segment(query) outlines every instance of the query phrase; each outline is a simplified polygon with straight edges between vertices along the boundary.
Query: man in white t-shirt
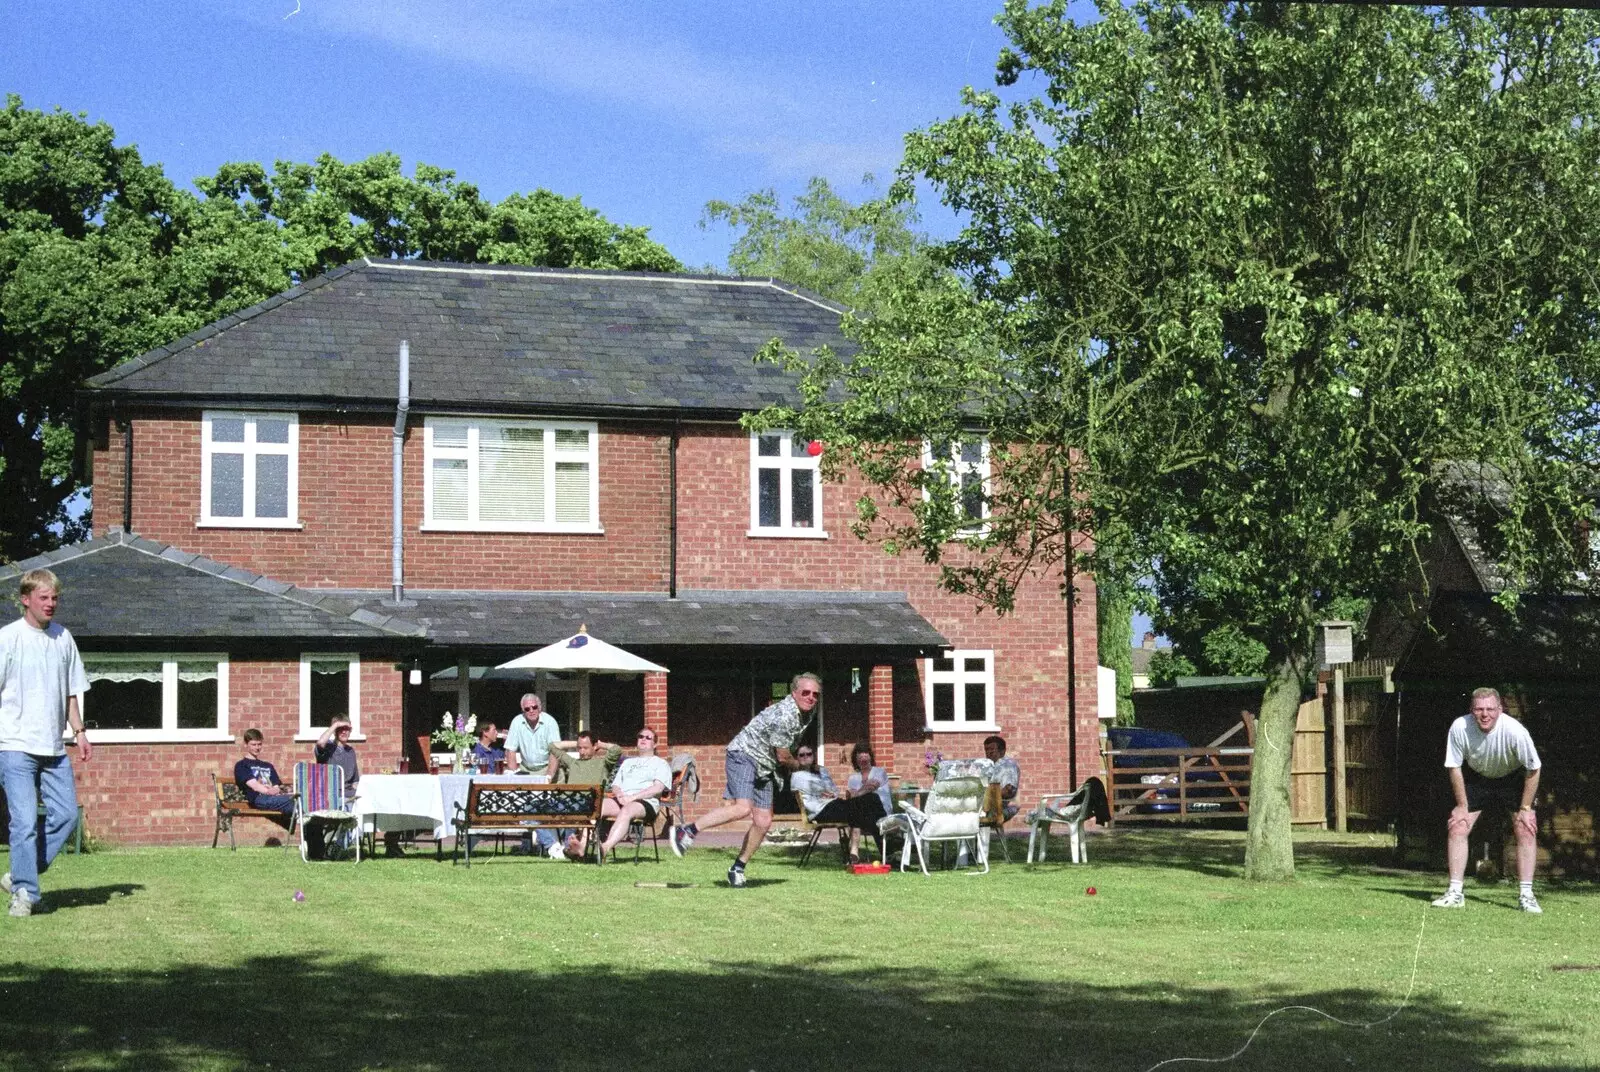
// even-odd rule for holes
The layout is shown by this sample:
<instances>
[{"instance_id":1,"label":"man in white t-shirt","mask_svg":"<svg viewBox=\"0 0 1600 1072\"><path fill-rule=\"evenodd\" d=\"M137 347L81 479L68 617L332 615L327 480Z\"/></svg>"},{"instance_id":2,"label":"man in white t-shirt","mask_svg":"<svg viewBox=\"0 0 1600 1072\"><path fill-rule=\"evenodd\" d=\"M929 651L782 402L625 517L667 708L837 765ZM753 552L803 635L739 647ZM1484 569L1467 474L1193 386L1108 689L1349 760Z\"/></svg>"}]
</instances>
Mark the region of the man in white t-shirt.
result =
<instances>
[{"instance_id":1,"label":"man in white t-shirt","mask_svg":"<svg viewBox=\"0 0 1600 1072\"><path fill-rule=\"evenodd\" d=\"M70 724L82 760L88 762L93 751L82 722L78 699L90 686L72 635L53 620L59 603L60 583L51 570L37 569L23 574L18 590L24 616L0 629L0 771L10 811L10 871L0 877L0 887L10 898L9 914L14 917L30 917L40 900L39 878L68 840L76 824L77 808L72 765L62 740ZM45 806L44 841L37 837L37 812L41 797Z\"/></svg>"},{"instance_id":2,"label":"man in white t-shirt","mask_svg":"<svg viewBox=\"0 0 1600 1072\"><path fill-rule=\"evenodd\" d=\"M1485 807L1515 810L1514 823L1519 884L1519 908L1535 914L1543 911L1531 890L1537 850L1537 823L1533 805L1539 781L1540 760L1528 730L1504 712L1501 697L1494 688L1480 688L1473 691L1471 713L1454 720L1448 733L1445 759L1455 802L1448 821L1449 886L1445 894L1431 902L1436 908L1464 907L1463 881L1468 857L1468 837Z\"/></svg>"},{"instance_id":3,"label":"man in white t-shirt","mask_svg":"<svg viewBox=\"0 0 1600 1072\"><path fill-rule=\"evenodd\" d=\"M612 825L600 849L603 858L627 835L631 822L636 820L653 825L659 812L658 800L670 787L672 779L671 769L667 761L655 755L657 739L655 732L647 727L638 732L636 754L623 760L616 770L610 789L602 805L602 817L611 819Z\"/></svg>"}]
</instances>

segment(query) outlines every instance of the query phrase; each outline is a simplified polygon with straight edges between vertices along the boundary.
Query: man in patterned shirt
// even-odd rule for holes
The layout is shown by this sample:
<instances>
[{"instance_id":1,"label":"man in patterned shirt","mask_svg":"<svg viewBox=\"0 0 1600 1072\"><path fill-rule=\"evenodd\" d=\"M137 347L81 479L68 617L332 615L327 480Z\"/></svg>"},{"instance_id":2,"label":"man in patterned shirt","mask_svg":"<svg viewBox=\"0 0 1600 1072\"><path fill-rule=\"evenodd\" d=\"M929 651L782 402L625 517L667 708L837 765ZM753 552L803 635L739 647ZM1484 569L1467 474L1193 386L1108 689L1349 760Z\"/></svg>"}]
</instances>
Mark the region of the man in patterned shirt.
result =
<instances>
[{"instance_id":1,"label":"man in patterned shirt","mask_svg":"<svg viewBox=\"0 0 1600 1072\"><path fill-rule=\"evenodd\" d=\"M821 695L820 677L807 671L794 677L789 695L759 712L727 746L725 803L696 822L671 829L668 842L674 854L681 856L701 830L748 818L751 822L738 855L727 876L731 888L742 888L746 884L745 867L762 842L773 819L773 795L781 767L792 770L798 765L792 750L805 731Z\"/></svg>"}]
</instances>

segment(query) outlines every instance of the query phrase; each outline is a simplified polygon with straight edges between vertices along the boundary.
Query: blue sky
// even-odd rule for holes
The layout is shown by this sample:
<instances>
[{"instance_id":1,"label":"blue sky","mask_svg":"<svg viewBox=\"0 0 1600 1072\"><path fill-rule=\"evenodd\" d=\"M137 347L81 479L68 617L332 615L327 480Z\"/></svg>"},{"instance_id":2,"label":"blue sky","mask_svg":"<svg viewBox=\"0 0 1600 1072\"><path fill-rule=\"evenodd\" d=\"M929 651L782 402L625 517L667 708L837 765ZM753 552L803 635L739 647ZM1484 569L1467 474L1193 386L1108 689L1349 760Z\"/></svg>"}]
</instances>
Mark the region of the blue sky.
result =
<instances>
[{"instance_id":1,"label":"blue sky","mask_svg":"<svg viewBox=\"0 0 1600 1072\"><path fill-rule=\"evenodd\" d=\"M814 175L824 175L848 196L860 197L863 174L892 178L906 132L959 112L963 86L993 87L994 61L1005 40L992 21L999 1L816 0L804 4L566 2L562 0L227 0L103 3L4 0L0 87L37 109L58 106L103 121L183 185L231 160L310 160L324 151L348 161L386 150L400 154L409 173L418 161L450 168L494 199L540 187L581 198L616 222L644 226L689 267L724 266L731 239L727 230L698 227L707 200L735 200L767 186L789 199ZM953 234L955 219L935 204L922 205L924 228L936 235Z\"/></svg>"},{"instance_id":2,"label":"blue sky","mask_svg":"<svg viewBox=\"0 0 1600 1072\"><path fill-rule=\"evenodd\" d=\"M419 161L451 168L494 198L539 187L578 196L617 222L641 225L691 267L724 264L730 236L697 227L705 203L769 187L791 196L813 175L823 175L854 197L865 172L886 183L898 163L904 132L958 112L963 85L989 86L1003 37L991 21L999 2L818 2L799 4L503 1L499 3L398 0L209 0L203 3L70 3L10 0L0 41L0 83L34 109L59 105L104 121L182 184L231 160L308 160L325 151L348 160L391 149L411 168ZM950 215L930 206L924 224L937 234L952 230Z\"/></svg>"}]
</instances>

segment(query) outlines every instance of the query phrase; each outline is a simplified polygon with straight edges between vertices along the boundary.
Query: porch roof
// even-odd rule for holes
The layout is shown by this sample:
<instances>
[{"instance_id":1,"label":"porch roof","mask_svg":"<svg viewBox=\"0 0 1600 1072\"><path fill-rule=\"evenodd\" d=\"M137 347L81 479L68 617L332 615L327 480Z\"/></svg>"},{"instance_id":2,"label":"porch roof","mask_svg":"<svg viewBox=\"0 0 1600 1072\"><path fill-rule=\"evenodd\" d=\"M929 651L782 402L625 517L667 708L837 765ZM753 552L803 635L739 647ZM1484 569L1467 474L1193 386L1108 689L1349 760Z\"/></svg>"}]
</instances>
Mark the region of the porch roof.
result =
<instances>
[{"instance_id":1,"label":"porch roof","mask_svg":"<svg viewBox=\"0 0 1600 1072\"><path fill-rule=\"evenodd\" d=\"M342 600L353 600L369 612L400 615L423 625L433 648L525 651L571 635L583 624L595 635L629 649L809 648L836 647L870 648L907 657L929 654L950 644L899 592L769 591L684 591L674 600L661 593L589 593L526 591L407 590L405 598L416 606L395 607L387 591L341 590L326 593Z\"/></svg>"},{"instance_id":2,"label":"porch roof","mask_svg":"<svg viewBox=\"0 0 1600 1072\"><path fill-rule=\"evenodd\" d=\"M416 649L422 645L422 627L391 614L372 612L353 602L310 591L136 535L118 532L0 567L0 587L11 592L20 574L37 567L51 568L62 581L63 597L56 619L80 641L101 641L120 645L166 643L219 645L230 640L302 642L330 640L353 646Z\"/></svg>"}]
</instances>

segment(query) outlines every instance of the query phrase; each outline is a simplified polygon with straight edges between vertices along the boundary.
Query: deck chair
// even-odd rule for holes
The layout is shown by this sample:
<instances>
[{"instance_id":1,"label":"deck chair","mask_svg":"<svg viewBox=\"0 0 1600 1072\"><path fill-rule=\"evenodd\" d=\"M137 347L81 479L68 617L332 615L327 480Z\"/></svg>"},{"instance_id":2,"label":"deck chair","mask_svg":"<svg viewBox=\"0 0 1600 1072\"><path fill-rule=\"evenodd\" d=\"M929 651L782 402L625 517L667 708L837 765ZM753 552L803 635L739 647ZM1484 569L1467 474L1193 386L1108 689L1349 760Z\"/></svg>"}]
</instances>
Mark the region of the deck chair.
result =
<instances>
[{"instance_id":1,"label":"deck chair","mask_svg":"<svg viewBox=\"0 0 1600 1072\"><path fill-rule=\"evenodd\" d=\"M335 765L303 762L295 763L296 816L301 830L300 847L302 859L308 862L313 859L345 859L351 854L357 863L361 855L361 819L349 806L345 793L343 769Z\"/></svg>"},{"instance_id":2,"label":"deck chair","mask_svg":"<svg viewBox=\"0 0 1600 1072\"><path fill-rule=\"evenodd\" d=\"M990 765L986 760L963 761L945 761L940 764L927 798L921 809L903 800L900 806L905 818L906 841L902 849L901 871L906 869L914 845L923 874L927 876L926 847L933 842L976 842L976 859L983 869L979 873L988 873L988 831L980 825Z\"/></svg>"},{"instance_id":3,"label":"deck chair","mask_svg":"<svg viewBox=\"0 0 1600 1072\"><path fill-rule=\"evenodd\" d=\"M848 821L838 820L817 822L811 819L807 813L799 793L795 791L794 796L800 819L802 833L809 833L810 836L803 851L799 866L804 867L818 844L823 833L828 830L838 831L841 863L848 863L849 841L850 837Z\"/></svg>"},{"instance_id":4,"label":"deck chair","mask_svg":"<svg viewBox=\"0 0 1600 1072\"><path fill-rule=\"evenodd\" d=\"M1061 823L1067 827L1072 863L1087 863L1087 852L1083 829L1087 818L1094 817L1103 820L1109 817L1103 784L1098 778L1091 778L1071 794L1048 794L1042 797L1039 807L1027 813L1025 818L1030 828L1027 862L1044 861L1051 823Z\"/></svg>"}]
</instances>

